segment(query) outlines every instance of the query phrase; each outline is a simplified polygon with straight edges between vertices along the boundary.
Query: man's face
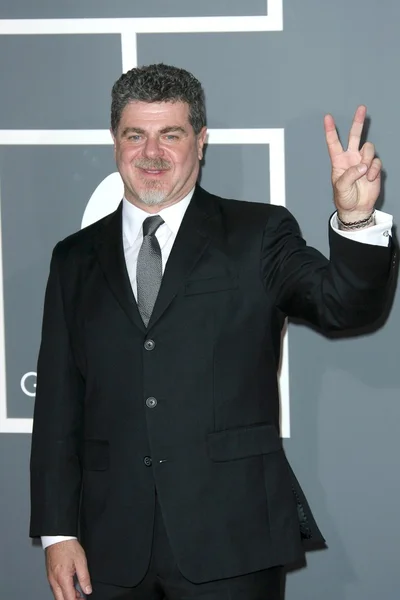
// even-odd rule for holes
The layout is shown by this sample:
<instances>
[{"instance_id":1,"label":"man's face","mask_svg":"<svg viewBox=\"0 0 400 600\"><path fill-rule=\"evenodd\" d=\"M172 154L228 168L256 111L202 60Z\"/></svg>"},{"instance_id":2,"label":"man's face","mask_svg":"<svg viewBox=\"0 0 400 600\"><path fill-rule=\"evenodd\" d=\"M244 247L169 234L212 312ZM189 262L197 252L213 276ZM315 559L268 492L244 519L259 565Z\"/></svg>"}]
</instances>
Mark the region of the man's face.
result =
<instances>
[{"instance_id":1,"label":"man's face","mask_svg":"<svg viewBox=\"0 0 400 600\"><path fill-rule=\"evenodd\" d=\"M164 207L175 203L184 198L195 185L199 171L199 162L202 158L206 132L205 126L197 136L189 122L189 105L183 102L173 102L150 103L135 101L128 104L123 110L117 132L113 135L116 162L124 184L125 196L128 201L141 207Z\"/></svg>"}]
</instances>

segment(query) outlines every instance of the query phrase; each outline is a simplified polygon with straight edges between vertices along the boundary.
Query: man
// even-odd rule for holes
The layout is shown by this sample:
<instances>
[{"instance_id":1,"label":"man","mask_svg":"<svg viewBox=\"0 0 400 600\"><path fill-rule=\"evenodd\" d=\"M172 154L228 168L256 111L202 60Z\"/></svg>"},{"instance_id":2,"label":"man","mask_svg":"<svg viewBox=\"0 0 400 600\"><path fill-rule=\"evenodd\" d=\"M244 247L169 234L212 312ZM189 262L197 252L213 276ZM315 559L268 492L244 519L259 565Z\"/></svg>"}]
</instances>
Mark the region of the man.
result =
<instances>
[{"instance_id":1,"label":"man","mask_svg":"<svg viewBox=\"0 0 400 600\"><path fill-rule=\"evenodd\" d=\"M303 557L305 539L322 540L305 497L285 457L279 433L279 407L277 375L282 327L286 316L301 317L326 332L364 326L376 320L384 310L396 257L390 235L391 217L373 209L380 191L381 165L370 142L359 148L366 108L357 108L346 151L340 144L332 116L325 116L325 131L331 163L336 213L330 221L330 261L304 243L294 218L282 207L221 199L208 193L196 185L206 137L204 95L200 84L189 72L162 64L130 70L115 83L112 93L111 128L117 165L124 183L124 197L116 212L59 243L54 250L46 294L31 456L31 536L41 536L46 550L48 577L56 600L71 600L80 594L74 587L74 576L93 600L164 598L179 600L187 598L277 600L283 566Z\"/></svg>"}]
</instances>

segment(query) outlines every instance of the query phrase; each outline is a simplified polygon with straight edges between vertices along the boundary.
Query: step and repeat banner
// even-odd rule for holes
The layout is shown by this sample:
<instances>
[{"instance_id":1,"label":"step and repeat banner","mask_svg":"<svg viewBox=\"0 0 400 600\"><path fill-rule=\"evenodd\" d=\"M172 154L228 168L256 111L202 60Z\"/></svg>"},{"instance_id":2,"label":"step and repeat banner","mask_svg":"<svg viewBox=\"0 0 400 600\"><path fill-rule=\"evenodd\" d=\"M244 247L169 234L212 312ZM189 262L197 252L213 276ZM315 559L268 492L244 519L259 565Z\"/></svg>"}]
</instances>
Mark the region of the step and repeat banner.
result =
<instances>
[{"instance_id":1,"label":"step and repeat banner","mask_svg":"<svg viewBox=\"0 0 400 600\"><path fill-rule=\"evenodd\" d=\"M396 184L397 98L400 91L396 76L400 44L396 24L400 10L394 1L385 0L378 6L370 0L324 4L315 0L175 0L170 2L138 0L47 2L3 2L0 12L0 372L0 531L0 598L51 598L45 578L41 548L28 539L28 465L43 299L51 251L57 241L114 210L122 197L122 184L114 163L109 124L111 86L122 72L139 65L161 62L186 68L202 81L206 92L209 133L205 164L201 177L203 187L219 195L252 201L286 205L296 216L308 241L327 253L328 218L332 211L329 163L324 145L323 114L333 112L341 132L347 132L357 103L367 103L371 117L368 135L375 143L386 168L383 210L397 215L398 188ZM388 322L377 334L360 338L329 341L300 325L290 325L284 340L280 374L281 396L281 432L290 459L307 492L330 549L310 555L307 568L289 574L286 597L290 600L393 598L397 539L400 532L395 499L400 490L395 456L400 452L397 351L398 312L395 305Z\"/></svg>"}]
</instances>

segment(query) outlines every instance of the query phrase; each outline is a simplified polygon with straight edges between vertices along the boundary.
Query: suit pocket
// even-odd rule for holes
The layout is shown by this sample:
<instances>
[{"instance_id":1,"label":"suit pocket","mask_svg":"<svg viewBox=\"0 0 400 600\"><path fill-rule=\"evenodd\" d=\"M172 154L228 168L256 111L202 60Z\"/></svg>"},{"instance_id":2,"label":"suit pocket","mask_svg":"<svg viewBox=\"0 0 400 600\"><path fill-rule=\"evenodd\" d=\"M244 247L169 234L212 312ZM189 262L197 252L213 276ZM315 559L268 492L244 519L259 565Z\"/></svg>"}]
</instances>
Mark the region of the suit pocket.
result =
<instances>
[{"instance_id":1,"label":"suit pocket","mask_svg":"<svg viewBox=\"0 0 400 600\"><path fill-rule=\"evenodd\" d=\"M212 278L187 281L185 284L185 295L190 295L208 293L219 292L228 290L232 290L237 288L237 281L230 277L214 277Z\"/></svg>"},{"instance_id":2,"label":"suit pocket","mask_svg":"<svg viewBox=\"0 0 400 600\"><path fill-rule=\"evenodd\" d=\"M99 440L92 439L88 440L84 440L83 451L83 469L89 471L103 471L109 469L109 442L106 440Z\"/></svg>"},{"instance_id":3,"label":"suit pocket","mask_svg":"<svg viewBox=\"0 0 400 600\"><path fill-rule=\"evenodd\" d=\"M277 452L282 449L282 442L277 430L273 425L267 424L259 424L250 426L221 431L212 433L207 436L208 455L214 462L221 462L246 458Z\"/></svg>"}]
</instances>

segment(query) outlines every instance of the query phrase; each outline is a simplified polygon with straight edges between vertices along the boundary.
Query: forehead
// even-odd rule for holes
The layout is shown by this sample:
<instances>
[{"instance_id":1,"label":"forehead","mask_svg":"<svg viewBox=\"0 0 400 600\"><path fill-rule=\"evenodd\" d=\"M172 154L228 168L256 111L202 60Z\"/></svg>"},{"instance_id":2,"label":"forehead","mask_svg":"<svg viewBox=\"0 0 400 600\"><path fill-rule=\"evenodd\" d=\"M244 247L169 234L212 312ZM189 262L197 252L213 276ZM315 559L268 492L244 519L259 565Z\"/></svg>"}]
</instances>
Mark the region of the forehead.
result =
<instances>
[{"instance_id":1,"label":"forehead","mask_svg":"<svg viewBox=\"0 0 400 600\"><path fill-rule=\"evenodd\" d=\"M153 126L179 125L183 126L189 124L189 107L187 103L183 102L155 102L151 103L139 101L133 101L126 105L122 111L120 123L124 126L139 126L143 127L144 125Z\"/></svg>"}]
</instances>

